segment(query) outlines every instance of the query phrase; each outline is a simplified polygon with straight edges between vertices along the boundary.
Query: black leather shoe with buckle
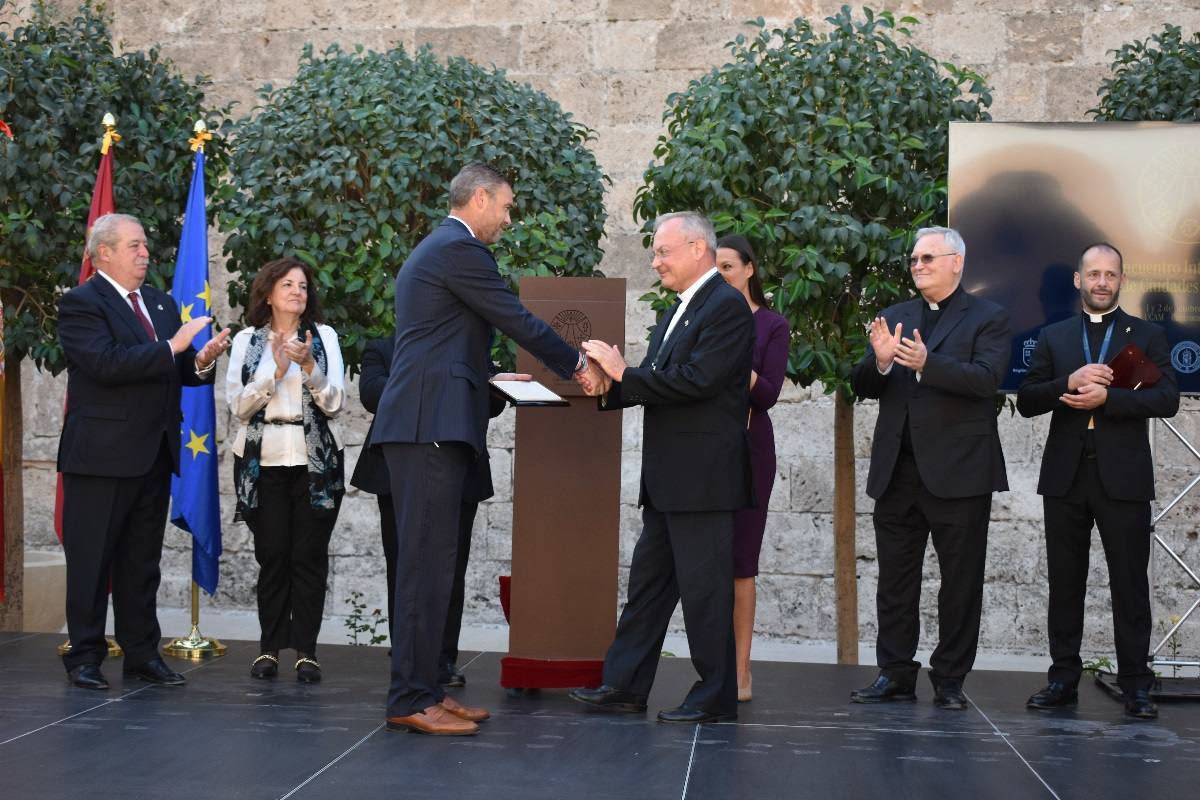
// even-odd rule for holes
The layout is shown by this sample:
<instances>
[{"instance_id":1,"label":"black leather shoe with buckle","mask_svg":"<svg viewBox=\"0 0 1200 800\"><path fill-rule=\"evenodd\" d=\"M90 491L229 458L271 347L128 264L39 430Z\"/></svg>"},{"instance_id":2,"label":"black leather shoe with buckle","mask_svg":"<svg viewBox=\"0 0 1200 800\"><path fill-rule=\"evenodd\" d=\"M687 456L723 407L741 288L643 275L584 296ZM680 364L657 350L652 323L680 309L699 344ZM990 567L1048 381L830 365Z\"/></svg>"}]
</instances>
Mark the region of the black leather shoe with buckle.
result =
<instances>
[{"instance_id":1,"label":"black leather shoe with buckle","mask_svg":"<svg viewBox=\"0 0 1200 800\"><path fill-rule=\"evenodd\" d=\"M295 664L295 668L297 675L297 681L305 683L313 683L320 682L322 678L321 668L319 663L313 657L298 652L298 658Z\"/></svg>"},{"instance_id":2,"label":"black leather shoe with buckle","mask_svg":"<svg viewBox=\"0 0 1200 800\"><path fill-rule=\"evenodd\" d=\"M279 660L277 651L268 651L260 654L252 663L250 669L251 677L261 679L277 677Z\"/></svg>"}]
</instances>

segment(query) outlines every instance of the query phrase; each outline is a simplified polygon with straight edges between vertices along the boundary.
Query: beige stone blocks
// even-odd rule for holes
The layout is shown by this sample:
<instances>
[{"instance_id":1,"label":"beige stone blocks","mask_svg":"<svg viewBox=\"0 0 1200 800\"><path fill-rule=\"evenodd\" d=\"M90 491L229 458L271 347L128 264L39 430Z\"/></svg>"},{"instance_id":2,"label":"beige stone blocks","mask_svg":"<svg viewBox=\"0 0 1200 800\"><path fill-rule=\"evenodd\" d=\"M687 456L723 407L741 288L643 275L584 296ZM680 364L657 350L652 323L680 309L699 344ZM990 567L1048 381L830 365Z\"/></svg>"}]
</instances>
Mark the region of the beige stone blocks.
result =
<instances>
[{"instance_id":1,"label":"beige stone blocks","mask_svg":"<svg viewBox=\"0 0 1200 800\"><path fill-rule=\"evenodd\" d=\"M522 25L522 67L523 71L553 74L590 72L593 67L592 36L591 25L583 23L536 22Z\"/></svg>"},{"instance_id":2,"label":"beige stone blocks","mask_svg":"<svg viewBox=\"0 0 1200 800\"><path fill-rule=\"evenodd\" d=\"M610 21L641 19L653 19L664 20L672 17L672 0L607 0L606 17Z\"/></svg>"},{"instance_id":3,"label":"beige stone blocks","mask_svg":"<svg viewBox=\"0 0 1200 800\"><path fill-rule=\"evenodd\" d=\"M1007 21L1008 43L1007 60L1011 63L1045 64L1072 63L1081 57L1083 52L1083 23L1079 15L1067 13L1029 13L1010 16Z\"/></svg>"},{"instance_id":4,"label":"beige stone blocks","mask_svg":"<svg viewBox=\"0 0 1200 800\"><path fill-rule=\"evenodd\" d=\"M421 27L415 30L414 45L418 47L429 44L440 57L462 56L481 65L488 66L492 65L508 70L519 70L521 66L521 29L517 27L503 27L499 28L477 25L441 28Z\"/></svg>"},{"instance_id":5,"label":"beige stone blocks","mask_svg":"<svg viewBox=\"0 0 1200 800\"><path fill-rule=\"evenodd\" d=\"M748 26L744 26L741 22L727 19L715 20L683 20L670 21L657 35L655 67L660 70L708 69L729 61L729 53L725 46L736 37L738 33L753 30Z\"/></svg>"}]
</instances>

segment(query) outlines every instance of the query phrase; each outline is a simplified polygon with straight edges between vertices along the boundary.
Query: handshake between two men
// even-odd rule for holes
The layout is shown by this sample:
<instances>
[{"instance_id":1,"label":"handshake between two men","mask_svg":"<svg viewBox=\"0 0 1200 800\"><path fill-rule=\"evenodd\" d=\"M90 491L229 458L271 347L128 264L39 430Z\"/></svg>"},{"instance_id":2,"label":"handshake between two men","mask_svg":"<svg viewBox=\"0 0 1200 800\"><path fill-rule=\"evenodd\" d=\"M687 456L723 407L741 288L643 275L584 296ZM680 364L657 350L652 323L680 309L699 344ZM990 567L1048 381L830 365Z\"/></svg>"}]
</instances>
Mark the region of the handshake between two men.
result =
<instances>
[{"instance_id":1,"label":"handshake between two men","mask_svg":"<svg viewBox=\"0 0 1200 800\"><path fill-rule=\"evenodd\" d=\"M587 340L580 345L588 361L586 368L578 371L574 378L588 396L600 396L608 393L614 380L620 381L626 367L626 363L618 347L599 340Z\"/></svg>"}]
</instances>

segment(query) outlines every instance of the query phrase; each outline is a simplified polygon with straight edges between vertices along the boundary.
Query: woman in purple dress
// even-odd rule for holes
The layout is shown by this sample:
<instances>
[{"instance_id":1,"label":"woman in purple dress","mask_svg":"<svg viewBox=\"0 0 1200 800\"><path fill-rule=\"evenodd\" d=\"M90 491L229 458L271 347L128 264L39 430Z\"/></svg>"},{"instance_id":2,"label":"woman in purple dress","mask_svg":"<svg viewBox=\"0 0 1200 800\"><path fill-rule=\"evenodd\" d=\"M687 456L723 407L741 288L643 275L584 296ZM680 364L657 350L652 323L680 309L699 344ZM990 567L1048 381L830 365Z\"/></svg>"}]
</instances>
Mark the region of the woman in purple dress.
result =
<instances>
[{"instance_id":1,"label":"woman in purple dress","mask_svg":"<svg viewBox=\"0 0 1200 800\"><path fill-rule=\"evenodd\" d=\"M746 702L752 698L750 654L754 623L756 596L755 580L765 527L768 505L776 474L776 461L773 428L768 412L778 399L786 371L790 341L790 327L783 316L770 310L756 268L755 254L748 240L741 235L728 235L718 241L717 266L725 280L743 293L754 315L755 342L749 391L751 411L748 423L753 486L756 506L735 513L734 554L734 629L739 702Z\"/></svg>"}]
</instances>

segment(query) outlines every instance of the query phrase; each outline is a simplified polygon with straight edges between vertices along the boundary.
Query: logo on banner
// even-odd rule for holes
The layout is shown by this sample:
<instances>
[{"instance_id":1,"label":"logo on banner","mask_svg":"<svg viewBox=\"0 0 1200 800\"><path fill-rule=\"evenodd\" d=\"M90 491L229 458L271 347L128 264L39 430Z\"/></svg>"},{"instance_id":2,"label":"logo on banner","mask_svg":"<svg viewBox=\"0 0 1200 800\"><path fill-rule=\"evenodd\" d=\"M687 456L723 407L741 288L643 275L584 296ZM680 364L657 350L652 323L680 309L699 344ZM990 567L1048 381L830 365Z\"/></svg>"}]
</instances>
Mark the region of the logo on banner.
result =
<instances>
[{"instance_id":1,"label":"logo on banner","mask_svg":"<svg viewBox=\"0 0 1200 800\"><path fill-rule=\"evenodd\" d=\"M1171 364L1178 372L1189 374L1197 372L1200 368L1200 345L1193 341L1185 340L1175 345L1171 352Z\"/></svg>"},{"instance_id":2,"label":"logo on banner","mask_svg":"<svg viewBox=\"0 0 1200 800\"><path fill-rule=\"evenodd\" d=\"M584 341L592 338L592 326L589 318L580 310L566 309L555 315L550 323L553 330L571 346L578 349Z\"/></svg>"},{"instance_id":3,"label":"logo on banner","mask_svg":"<svg viewBox=\"0 0 1200 800\"><path fill-rule=\"evenodd\" d=\"M1023 364L1026 368L1030 367L1032 356L1038 341L1036 337L1032 337L1024 340L1022 351L1022 360Z\"/></svg>"}]
</instances>

